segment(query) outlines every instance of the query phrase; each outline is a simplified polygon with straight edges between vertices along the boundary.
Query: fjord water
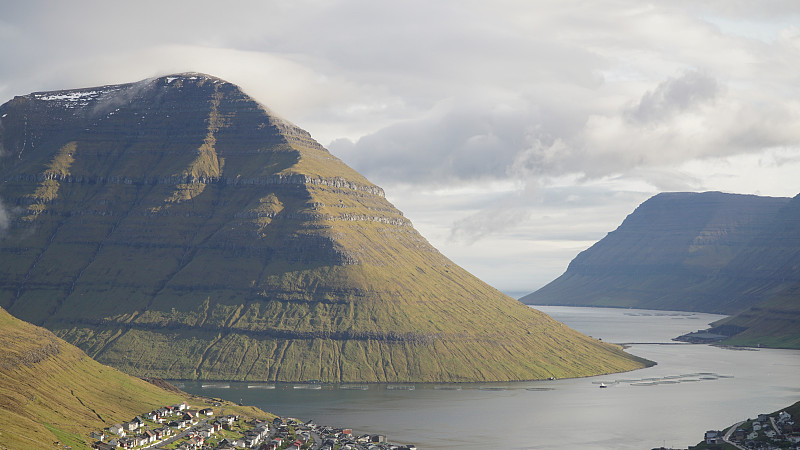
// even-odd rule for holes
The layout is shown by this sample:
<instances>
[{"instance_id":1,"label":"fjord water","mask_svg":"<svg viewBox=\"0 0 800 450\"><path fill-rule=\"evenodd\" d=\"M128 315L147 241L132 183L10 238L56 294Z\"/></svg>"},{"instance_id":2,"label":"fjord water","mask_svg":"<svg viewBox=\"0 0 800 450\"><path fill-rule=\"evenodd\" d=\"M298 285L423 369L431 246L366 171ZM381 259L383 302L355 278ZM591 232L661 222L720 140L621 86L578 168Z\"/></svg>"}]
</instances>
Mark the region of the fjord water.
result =
<instances>
[{"instance_id":1,"label":"fjord water","mask_svg":"<svg viewBox=\"0 0 800 450\"><path fill-rule=\"evenodd\" d=\"M699 329L724 316L699 313L618 309L539 306L535 307L574 328L604 341L630 344L628 352L657 362L657 366L627 373L579 379L493 384L443 385L324 385L318 390L295 384L180 382L186 391L254 405L274 413L339 427L352 427L355 433L385 434L391 442L415 443L419 448L602 449L646 449L663 446L685 448L700 441L706 429L718 429L763 412L771 412L800 400L800 351L767 349L751 350L730 350L711 346L673 343L670 338Z\"/></svg>"}]
</instances>

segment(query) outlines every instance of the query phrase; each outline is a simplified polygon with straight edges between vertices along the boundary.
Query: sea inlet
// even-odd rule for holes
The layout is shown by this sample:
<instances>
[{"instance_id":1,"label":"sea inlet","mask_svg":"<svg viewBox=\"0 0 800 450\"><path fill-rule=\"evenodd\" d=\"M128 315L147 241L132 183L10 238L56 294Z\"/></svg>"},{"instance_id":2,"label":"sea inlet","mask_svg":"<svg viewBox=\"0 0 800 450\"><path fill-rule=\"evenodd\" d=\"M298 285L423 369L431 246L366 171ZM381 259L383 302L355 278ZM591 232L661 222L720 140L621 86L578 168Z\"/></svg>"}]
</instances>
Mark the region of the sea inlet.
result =
<instances>
[{"instance_id":1,"label":"sea inlet","mask_svg":"<svg viewBox=\"0 0 800 450\"><path fill-rule=\"evenodd\" d=\"M703 328L724 316L701 313L620 309L538 306L540 310L586 334L610 342L627 344L630 353L658 362L656 366L631 372L590 378L492 384L320 384L232 382L220 383L174 381L187 392L221 398L259 407L273 413L337 427L353 428L355 433L384 434L392 442L416 444L421 449L476 449L495 448L518 449L648 449L661 446L685 448L701 441L706 430L718 429L764 412L771 412L800 400L800 350L733 350L706 345L674 343L671 338Z\"/></svg>"}]
</instances>

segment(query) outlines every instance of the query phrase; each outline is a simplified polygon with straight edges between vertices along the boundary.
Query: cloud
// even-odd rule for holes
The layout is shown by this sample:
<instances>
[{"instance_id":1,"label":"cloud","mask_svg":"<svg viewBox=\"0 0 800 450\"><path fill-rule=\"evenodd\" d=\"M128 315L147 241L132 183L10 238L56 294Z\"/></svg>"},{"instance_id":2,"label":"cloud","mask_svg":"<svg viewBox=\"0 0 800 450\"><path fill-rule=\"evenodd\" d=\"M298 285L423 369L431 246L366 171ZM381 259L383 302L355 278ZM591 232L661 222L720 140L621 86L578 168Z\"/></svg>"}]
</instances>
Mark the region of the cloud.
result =
<instances>
[{"instance_id":1,"label":"cloud","mask_svg":"<svg viewBox=\"0 0 800 450\"><path fill-rule=\"evenodd\" d=\"M605 229L648 196L663 189L718 189L786 195L798 193L796 151L800 146L800 86L794 61L800 60L799 9L795 1L754 2L743 0L643 2L628 0L532 2L522 0L399 2L297 0L292 2L239 1L220 9L216 2L199 0L191 4L142 0L133 8L98 0L88 0L81 5L36 1L4 2L0 38L15 45L0 46L0 101L35 91L130 82L173 72L199 71L232 81L278 114L304 128L339 157L385 189L389 197L441 247L507 280L520 270L496 262L502 258L521 259L518 248L565 257L598 234L591 228ZM553 265L557 257L526 258L529 265ZM768 167L753 169L761 161L775 161ZM602 212L601 206L614 211L613 217ZM524 236L541 236L536 243Z\"/></svg>"},{"instance_id":2,"label":"cloud","mask_svg":"<svg viewBox=\"0 0 800 450\"><path fill-rule=\"evenodd\" d=\"M538 112L501 105L447 102L427 118L391 125L356 141L340 140L332 142L329 146L331 151L353 165L358 170L385 181L394 182L425 182L435 184L447 184L463 180L494 179L505 177L517 151L524 145L526 128Z\"/></svg>"},{"instance_id":3,"label":"cloud","mask_svg":"<svg viewBox=\"0 0 800 450\"><path fill-rule=\"evenodd\" d=\"M487 236L516 227L523 222L529 219L531 215L531 211L525 208L510 208L503 205L495 205L463 218L457 220L452 224L450 238L451 240L460 241L471 244Z\"/></svg>"},{"instance_id":4,"label":"cloud","mask_svg":"<svg viewBox=\"0 0 800 450\"><path fill-rule=\"evenodd\" d=\"M627 112L632 120L642 123L662 121L698 105L712 101L717 97L720 88L716 79L707 75L694 71L689 71L679 77L671 78L659 84L655 90L646 92L637 105Z\"/></svg>"}]
</instances>

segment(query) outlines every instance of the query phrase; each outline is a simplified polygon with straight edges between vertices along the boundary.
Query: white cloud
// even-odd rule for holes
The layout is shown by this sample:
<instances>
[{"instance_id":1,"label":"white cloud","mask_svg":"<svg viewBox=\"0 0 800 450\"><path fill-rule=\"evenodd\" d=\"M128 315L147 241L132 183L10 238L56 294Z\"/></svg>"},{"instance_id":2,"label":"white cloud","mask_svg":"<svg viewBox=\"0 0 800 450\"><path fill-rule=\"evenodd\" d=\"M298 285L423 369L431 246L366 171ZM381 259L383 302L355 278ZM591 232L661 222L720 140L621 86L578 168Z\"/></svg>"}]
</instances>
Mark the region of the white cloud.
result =
<instances>
[{"instance_id":1,"label":"white cloud","mask_svg":"<svg viewBox=\"0 0 800 450\"><path fill-rule=\"evenodd\" d=\"M800 191L797 157L800 140L800 77L795 65L800 58L800 7L794 0L761 2L738 0L643 2L628 0L529 2L524 0L411 2L335 1L237 2L224 6L205 0L189 3L142 0L133 8L96 0L86 0L79 9L70 3L1 1L0 36L15 44L0 47L0 102L33 91L126 82L173 72L196 71L214 74L237 84L275 112L309 131L333 152L386 190L387 194L439 248L498 287L541 284L542 274L562 270L579 247L611 230L644 199L661 190L703 189L791 196Z\"/></svg>"}]
</instances>

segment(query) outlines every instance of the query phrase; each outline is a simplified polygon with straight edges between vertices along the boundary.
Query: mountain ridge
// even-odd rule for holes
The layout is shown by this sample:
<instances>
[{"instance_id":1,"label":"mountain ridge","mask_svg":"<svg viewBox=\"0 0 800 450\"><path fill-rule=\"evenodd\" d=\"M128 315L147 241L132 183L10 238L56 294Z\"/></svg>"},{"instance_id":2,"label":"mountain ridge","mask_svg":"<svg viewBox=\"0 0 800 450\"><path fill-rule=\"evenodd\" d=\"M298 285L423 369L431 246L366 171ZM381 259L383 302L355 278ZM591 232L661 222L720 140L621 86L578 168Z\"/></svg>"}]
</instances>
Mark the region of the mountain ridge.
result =
<instances>
[{"instance_id":1,"label":"mountain ridge","mask_svg":"<svg viewBox=\"0 0 800 450\"><path fill-rule=\"evenodd\" d=\"M32 94L0 106L0 142L11 157L0 159L0 195L17 212L0 247L0 304L16 315L49 328L100 361L134 374L177 379L376 381L484 381L576 376L641 367L645 362L573 331L498 292L451 262L428 243L375 185L333 156L304 131L273 115L234 85L212 77L191 74L166 76L126 85Z\"/></svg>"},{"instance_id":2,"label":"mountain ridge","mask_svg":"<svg viewBox=\"0 0 800 450\"><path fill-rule=\"evenodd\" d=\"M712 193L673 193L656 195L642 204L615 230L573 260L564 274L541 289L519 299L530 304L558 304L694 311L728 314L732 316L714 323L709 331L720 336L729 336L722 343L736 345L800 348L800 298L797 294L800 283L800 195L791 199ZM688 339L708 339L708 334L689 335Z\"/></svg>"},{"instance_id":3,"label":"mountain ridge","mask_svg":"<svg viewBox=\"0 0 800 450\"><path fill-rule=\"evenodd\" d=\"M771 221L782 207L789 203L790 198L775 198L713 192L700 193L662 193L648 199L626 218L618 228L573 259L564 274L535 292L521 298L524 303L551 302L562 304L683 310L716 313L729 313L744 310L749 300L728 298L729 292L721 293L709 301L709 288L701 289L697 286L708 286L729 278L723 271L737 256Z\"/></svg>"}]
</instances>

